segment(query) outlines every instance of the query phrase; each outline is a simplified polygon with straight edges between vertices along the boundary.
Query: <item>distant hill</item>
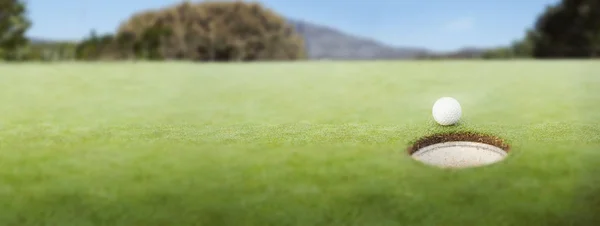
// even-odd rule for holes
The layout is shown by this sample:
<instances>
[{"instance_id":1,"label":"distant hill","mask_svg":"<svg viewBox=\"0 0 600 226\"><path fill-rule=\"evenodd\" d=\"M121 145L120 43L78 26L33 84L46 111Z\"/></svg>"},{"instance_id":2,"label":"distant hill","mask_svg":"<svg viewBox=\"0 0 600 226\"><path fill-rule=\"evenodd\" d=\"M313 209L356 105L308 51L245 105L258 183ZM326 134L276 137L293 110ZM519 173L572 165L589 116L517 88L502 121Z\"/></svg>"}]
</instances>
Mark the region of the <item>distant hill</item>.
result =
<instances>
[{"instance_id":1,"label":"distant hill","mask_svg":"<svg viewBox=\"0 0 600 226\"><path fill-rule=\"evenodd\" d=\"M29 39L30 43L35 44L50 44L59 42L63 42L61 41L53 40L41 38L33 37L29 37Z\"/></svg>"},{"instance_id":2,"label":"distant hill","mask_svg":"<svg viewBox=\"0 0 600 226\"><path fill-rule=\"evenodd\" d=\"M292 19L288 22L293 25L298 33L304 37L309 58L314 59L397 59L414 58L428 53L428 50L420 48L398 47L393 47L365 37L360 37L342 32L336 29L329 27Z\"/></svg>"},{"instance_id":3,"label":"distant hill","mask_svg":"<svg viewBox=\"0 0 600 226\"><path fill-rule=\"evenodd\" d=\"M419 58L430 58L451 59L465 59L480 58L490 49L484 48L470 47L466 47L461 49L449 52L443 53L434 53L434 52L427 54L419 56Z\"/></svg>"}]
</instances>

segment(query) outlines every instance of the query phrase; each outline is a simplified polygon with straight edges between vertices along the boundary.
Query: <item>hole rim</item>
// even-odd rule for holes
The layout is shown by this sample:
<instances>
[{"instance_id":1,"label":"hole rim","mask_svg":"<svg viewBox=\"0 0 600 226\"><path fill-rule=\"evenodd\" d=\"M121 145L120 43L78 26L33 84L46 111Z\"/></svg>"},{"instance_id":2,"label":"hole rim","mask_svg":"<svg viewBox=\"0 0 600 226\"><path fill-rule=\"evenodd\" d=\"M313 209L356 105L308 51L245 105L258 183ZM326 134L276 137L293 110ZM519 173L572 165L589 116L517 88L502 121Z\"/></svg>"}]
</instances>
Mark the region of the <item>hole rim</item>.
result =
<instances>
[{"instance_id":1,"label":"hole rim","mask_svg":"<svg viewBox=\"0 0 600 226\"><path fill-rule=\"evenodd\" d=\"M408 155L412 157L413 154L423 148L436 144L448 142L472 142L481 143L494 146L503 150L507 155L511 153L511 147L506 140L494 135L478 132L465 131L461 132L448 132L438 133L422 137L413 142L407 149Z\"/></svg>"}]
</instances>

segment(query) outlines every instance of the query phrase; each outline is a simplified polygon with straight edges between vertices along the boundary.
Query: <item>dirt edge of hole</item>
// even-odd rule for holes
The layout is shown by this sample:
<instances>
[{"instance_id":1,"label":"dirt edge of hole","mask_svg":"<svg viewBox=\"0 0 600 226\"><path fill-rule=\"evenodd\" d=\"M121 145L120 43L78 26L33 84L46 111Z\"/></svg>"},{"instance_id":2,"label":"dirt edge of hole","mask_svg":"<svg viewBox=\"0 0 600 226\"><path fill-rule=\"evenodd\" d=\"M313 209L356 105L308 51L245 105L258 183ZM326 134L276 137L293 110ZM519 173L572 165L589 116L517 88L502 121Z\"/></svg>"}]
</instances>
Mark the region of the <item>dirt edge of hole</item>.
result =
<instances>
[{"instance_id":1,"label":"dirt edge of hole","mask_svg":"<svg viewBox=\"0 0 600 226\"><path fill-rule=\"evenodd\" d=\"M510 145L503 140L503 139L496 136L481 133L473 132L451 132L447 133L440 133L427 136L421 138L414 142L407 150L409 155L413 154L420 149L434 144L447 142L458 141L476 142L491 145L499 148L503 150L507 153L511 152L510 151Z\"/></svg>"}]
</instances>

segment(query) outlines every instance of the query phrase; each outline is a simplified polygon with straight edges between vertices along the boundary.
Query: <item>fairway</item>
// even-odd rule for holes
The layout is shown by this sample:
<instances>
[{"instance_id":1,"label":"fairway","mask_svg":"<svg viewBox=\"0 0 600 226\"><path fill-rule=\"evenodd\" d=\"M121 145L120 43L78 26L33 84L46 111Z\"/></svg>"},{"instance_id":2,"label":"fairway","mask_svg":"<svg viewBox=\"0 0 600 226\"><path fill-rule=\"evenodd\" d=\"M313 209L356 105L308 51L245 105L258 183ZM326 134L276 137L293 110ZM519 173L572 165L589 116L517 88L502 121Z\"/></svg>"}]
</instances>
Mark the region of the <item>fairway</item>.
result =
<instances>
[{"instance_id":1,"label":"fairway","mask_svg":"<svg viewBox=\"0 0 600 226\"><path fill-rule=\"evenodd\" d=\"M358 62L251 63L247 64L136 63L0 64L0 225L154 226L287 225L391 226L402 225L597 225L600 220L600 90L600 63L592 61L401 61ZM452 131L471 131L491 134L505 139L512 147L506 160L486 167L457 170L444 170L425 165L407 156L407 147L423 136ZM437 98L450 95L461 102L463 113L461 124L453 127L440 127L433 120L430 109Z\"/></svg>"}]
</instances>

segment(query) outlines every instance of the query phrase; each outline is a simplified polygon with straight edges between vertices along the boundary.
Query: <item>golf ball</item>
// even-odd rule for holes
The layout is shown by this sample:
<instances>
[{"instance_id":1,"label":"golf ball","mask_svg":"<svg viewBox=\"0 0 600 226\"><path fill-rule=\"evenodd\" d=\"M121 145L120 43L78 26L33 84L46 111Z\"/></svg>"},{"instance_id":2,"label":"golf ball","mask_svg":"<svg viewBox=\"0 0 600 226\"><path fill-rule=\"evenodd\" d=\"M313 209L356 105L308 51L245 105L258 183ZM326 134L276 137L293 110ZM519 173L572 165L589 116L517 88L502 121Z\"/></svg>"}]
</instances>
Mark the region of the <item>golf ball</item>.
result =
<instances>
[{"instance_id":1,"label":"golf ball","mask_svg":"<svg viewBox=\"0 0 600 226\"><path fill-rule=\"evenodd\" d=\"M435 102L433 106L432 112L434 120L441 125L447 126L452 125L456 123L460 120L462 114L462 110L459 102L455 99L451 97L442 97Z\"/></svg>"}]
</instances>

